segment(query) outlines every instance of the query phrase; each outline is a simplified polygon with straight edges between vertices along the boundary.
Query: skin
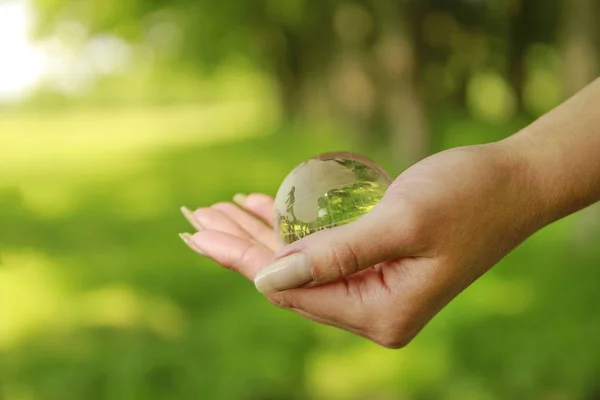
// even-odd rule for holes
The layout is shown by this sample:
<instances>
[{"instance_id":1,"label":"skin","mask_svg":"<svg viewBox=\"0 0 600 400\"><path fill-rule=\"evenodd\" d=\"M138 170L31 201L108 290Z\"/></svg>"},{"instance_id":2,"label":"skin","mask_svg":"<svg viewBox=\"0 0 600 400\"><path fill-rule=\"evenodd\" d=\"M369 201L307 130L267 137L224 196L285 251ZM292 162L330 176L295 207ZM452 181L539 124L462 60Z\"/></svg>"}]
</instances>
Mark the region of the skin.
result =
<instances>
[{"instance_id":1,"label":"skin","mask_svg":"<svg viewBox=\"0 0 600 400\"><path fill-rule=\"evenodd\" d=\"M600 200L600 80L596 80L581 92L522 131L504 140L494 143L450 149L427 158L408 169L394 181L379 204L370 212L355 222L311 235L284 248L279 247L272 227L273 199L265 194L237 195L235 203L220 203L193 211L181 209L197 231L194 235L182 234L184 241L193 249L255 282L256 286L276 306L291 310L311 320L350 331L389 348L402 348L449 302L529 236L550 223ZM287 269L282 281L281 269Z\"/></svg>"}]
</instances>

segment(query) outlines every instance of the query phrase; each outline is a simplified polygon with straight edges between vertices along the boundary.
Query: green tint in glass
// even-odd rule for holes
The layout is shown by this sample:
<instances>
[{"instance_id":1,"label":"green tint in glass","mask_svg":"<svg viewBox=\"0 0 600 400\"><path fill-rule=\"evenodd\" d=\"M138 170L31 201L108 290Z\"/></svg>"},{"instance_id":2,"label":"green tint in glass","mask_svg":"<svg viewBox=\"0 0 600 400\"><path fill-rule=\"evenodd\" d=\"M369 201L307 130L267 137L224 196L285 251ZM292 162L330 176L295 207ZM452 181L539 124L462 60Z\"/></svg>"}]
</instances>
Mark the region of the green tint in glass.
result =
<instances>
[{"instance_id":1,"label":"green tint in glass","mask_svg":"<svg viewBox=\"0 0 600 400\"><path fill-rule=\"evenodd\" d=\"M361 155L345 152L322 154L306 161L295 168L284 180L279 189L275 199L275 229L278 237L283 245L289 244L315 232L352 222L372 209L383 196L391 181L387 172L371 160Z\"/></svg>"}]
</instances>

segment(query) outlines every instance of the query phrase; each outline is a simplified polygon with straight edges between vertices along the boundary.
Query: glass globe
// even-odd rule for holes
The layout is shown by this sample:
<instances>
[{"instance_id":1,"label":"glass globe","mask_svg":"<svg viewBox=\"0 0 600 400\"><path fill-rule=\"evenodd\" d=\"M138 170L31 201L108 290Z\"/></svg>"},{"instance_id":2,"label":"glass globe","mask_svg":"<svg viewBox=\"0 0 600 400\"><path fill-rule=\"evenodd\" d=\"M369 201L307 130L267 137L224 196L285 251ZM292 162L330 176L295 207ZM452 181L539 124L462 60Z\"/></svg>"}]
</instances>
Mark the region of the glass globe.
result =
<instances>
[{"instance_id":1,"label":"glass globe","mask_svg":"<svg viewBox=\"0 0 600 400\"><path fill-rule=\"evenodd\" d=\"M345 152L320 154L304 162L291 171L280 186L275 199L275 230L282 245L289 244L318 231L349 223L370 211L380 200L392 181L387 172L371 160L361 155Z\"/></svg>"}]
</instances>

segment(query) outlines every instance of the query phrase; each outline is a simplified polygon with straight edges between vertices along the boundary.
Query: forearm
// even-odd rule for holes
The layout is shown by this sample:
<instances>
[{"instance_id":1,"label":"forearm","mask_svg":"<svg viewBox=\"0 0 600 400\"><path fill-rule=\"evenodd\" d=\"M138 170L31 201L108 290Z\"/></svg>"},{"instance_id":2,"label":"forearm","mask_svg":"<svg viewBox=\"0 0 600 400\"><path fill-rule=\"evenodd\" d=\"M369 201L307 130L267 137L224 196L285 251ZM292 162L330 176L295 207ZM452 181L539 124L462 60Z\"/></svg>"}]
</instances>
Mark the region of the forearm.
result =
<instances>
[{"instance_id":1,"label":"forearm","mask_svg":"<svg viewBox=\"0 0 600 400\"><path fill-rule=\"evenodd\" d=\"M524 191L529 192L543 224L549 223L575 212L600 200L600 79L597 80L561 105L518 133L508 138L504 142L517 152L524 161L527 175Z\"/></svg>"}]
</instances>

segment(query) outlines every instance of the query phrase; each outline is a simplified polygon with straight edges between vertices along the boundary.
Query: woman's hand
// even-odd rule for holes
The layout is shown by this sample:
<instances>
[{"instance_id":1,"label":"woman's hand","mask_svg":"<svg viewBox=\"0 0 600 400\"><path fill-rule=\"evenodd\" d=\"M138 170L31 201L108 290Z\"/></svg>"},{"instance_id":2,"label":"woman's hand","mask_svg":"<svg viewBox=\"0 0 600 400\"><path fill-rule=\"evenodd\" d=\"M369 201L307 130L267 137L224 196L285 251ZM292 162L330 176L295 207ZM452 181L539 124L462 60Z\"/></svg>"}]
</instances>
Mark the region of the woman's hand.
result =
<instances>
[{"instance_id":1,"label":"woman's hand","mask_svg":"<svg viewBox=\"0 0 600 400\"><path fill-rule=\"evenodd\" d=\"M275 304L316 321L348 330L388 347L397 348L407 344L438 311L527 237L543 226L600 200L600 78L585 89L520 132L498 143L452 149L429 157L405 171L392 184L378 205L367 214L350 224L318 232L281 249L278 245L272 228L273 202L268 196L257 194L237 199L242 208L228 202L190 212L183 210L192 224L200 230L195 235L183 234L182 238L194 249L254 281L257 288Z\"/></svg>"},{"instance_id":2,"label":"woman's hand","mask_svg":"<svg viewBox=\"0 0 600 400\"><path fill-rule=\"evenodd\" d=\"M527 188L531 183L527 165L507 143L499 143L452 149L427 158L407 170L396 179L378 205L369 213L352 223L313 234L284 248L279 247L273 228L273 200L266 195L256 194L236 198L241 207L231 203L221 203L194 211L182 210L198 231L195 235L184 234L183 239L195 250L255 281L256 287L276 305L318 322L348 330L392 349L405 346L441 308L543 224L537 201Z\"/></svg>"}]
</instances>

